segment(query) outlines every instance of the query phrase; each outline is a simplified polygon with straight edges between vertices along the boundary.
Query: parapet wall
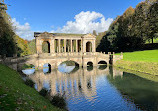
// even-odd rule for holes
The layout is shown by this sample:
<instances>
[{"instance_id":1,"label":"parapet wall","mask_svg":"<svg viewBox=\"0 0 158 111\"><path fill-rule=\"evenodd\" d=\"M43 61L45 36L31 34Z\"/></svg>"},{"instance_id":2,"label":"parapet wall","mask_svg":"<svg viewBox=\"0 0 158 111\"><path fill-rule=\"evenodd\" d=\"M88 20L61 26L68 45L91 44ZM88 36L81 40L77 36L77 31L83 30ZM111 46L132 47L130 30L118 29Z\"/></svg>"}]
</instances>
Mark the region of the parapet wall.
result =
<instances>
[{"instance_id":1,"label":"parapet wall","mask_svg":"<svg viewBox=\"0 0 158 111\"><path fill-rule=\"evenodd\" d=\"M79 64L79 66L86 67L88 62L92 62L93 64L93 66L97 66L100 61L104 61L108 64L110 63L115 64L116 62L117 61L123 59L123 56L121 52L121 55L117 55L109 53L108 54L96 52L87 52L85 53L51 53L37 54L21 57L9 57L1 59L0 58L0 63L4 64L15 70L21 70L23 64L33 64L36 68L41 69L43 69L43 65L49 63L52 67L57 68L62 62L67 61L73 61ZM110 62L111 61L113 62Z\"/></svg>"}]
</instances>

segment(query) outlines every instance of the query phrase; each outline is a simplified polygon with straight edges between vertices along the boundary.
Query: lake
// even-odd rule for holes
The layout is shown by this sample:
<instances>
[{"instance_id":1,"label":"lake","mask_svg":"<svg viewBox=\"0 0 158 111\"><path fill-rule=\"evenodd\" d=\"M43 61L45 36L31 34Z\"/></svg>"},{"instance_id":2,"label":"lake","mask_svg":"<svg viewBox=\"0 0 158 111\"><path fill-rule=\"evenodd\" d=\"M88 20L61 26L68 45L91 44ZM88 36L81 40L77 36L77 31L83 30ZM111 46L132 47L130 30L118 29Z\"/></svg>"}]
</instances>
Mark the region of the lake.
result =
<instances>
[{"instance_id":1,"label":"lake","mask_svg":"<svg viewBox=\"0 0 158 111\"><path fill-rule=\"evenodd\" d=\"M103 65L96 67L79 68L74 66L68 66L65 64L59 65L57 70L50 70L46 64L43 70L39 71L35 71L35 69L28 69L23 71L27 76L22 77L25 80L29 78L35 83L34 87L39 93L42 89L46 90L49 96L59 95L63 96L65 100L67 105L67 109L71 111L132 111L149 110L154 111L158 110L158 83L142 78L134 74L129 73L114 69L113 67L108 67Z\"/></svg>"}]
</instances>

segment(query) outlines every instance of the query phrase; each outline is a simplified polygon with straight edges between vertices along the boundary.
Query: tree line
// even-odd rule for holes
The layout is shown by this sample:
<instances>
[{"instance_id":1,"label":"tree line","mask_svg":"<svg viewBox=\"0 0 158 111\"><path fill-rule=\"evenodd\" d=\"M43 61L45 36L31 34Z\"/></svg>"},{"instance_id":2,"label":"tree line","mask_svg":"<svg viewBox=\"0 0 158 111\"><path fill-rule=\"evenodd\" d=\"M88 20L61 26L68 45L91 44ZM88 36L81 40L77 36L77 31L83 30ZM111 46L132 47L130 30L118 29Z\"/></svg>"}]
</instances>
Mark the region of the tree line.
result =
<instances>
[{"instance_id":1,"label":"tree line","mask_svg":"<svg viewBox=\"0 0 158 111\"><path fill-rule=\"evenodd\" d=\"M97 51L105 51L103 52L113 51L117 52L124 51L129 51L138 50L142 48L147 40L151 40L152 38L152 43L154 38L158 38L158 0L145 0L147 1L140 2L136 7L136 8L129 7L123 14L123 15L117 17L110 26L108 30L109 31L104 32L105 34L102 38L99 44L98 43Z\"/></svg>"},{"instance_id":2,"label":"tree line","mask_svg":"<svg viewBox=\"0 0 158 111\"><path fill-rule=\"evenodd\" d=\"M13 27L11 17L7 14L6 9L7 11L7 5L3 2L5 1L0 1L0 54L3 58L5 56L9 57L12 57L15 53L18 56L22 56L31 54L30 49L29 51L28 41L25 40L21 38L15 33L16 27Z\"/></svg>"}]
</instances>

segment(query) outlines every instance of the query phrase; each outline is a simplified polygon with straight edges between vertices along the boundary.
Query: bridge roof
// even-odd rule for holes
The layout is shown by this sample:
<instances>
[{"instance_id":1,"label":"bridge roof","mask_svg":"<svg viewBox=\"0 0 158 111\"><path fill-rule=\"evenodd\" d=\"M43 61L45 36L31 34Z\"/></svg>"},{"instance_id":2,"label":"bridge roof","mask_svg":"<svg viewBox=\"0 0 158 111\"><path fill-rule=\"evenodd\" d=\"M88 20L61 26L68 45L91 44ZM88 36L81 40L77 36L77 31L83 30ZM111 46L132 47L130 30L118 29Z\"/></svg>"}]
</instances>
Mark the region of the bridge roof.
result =
<instances>
[{"instance_id":1,"label":"bridge roof","mask_svg":"<svg viewBox=\"0 0 158 111\"><path fill-rule=\"evenodd\" d=\"M46 33L53 36L80 36L80 37L86 34L78 34L64 33L53 33L43 32L45 33L41 32L34 32L34 37L39 37L40 34L42 34Z\"/></svg>"}]
</instances>

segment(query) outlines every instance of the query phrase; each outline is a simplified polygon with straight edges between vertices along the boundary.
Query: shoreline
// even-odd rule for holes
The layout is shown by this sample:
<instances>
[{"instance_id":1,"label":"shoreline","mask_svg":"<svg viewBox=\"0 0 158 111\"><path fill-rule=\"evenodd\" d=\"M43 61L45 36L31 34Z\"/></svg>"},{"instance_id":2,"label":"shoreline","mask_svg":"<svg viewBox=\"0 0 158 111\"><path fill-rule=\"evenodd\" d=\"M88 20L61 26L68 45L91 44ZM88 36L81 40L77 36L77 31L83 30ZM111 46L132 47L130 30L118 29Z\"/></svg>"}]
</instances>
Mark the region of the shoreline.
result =
<instances>
[{"instance_id":1,"label":"shoreline","mask_svg":"<svg viewBox=\"0 0 158 111\"><path fill-rule=\"evenodd\" d=\"M60 111L65 109L61 109L51 104L49 100L42 96L33 88L25 84L25 83L22 79L19 72L16 71L12 69L5 65L1 64L0 65L0 95L5 95L4 97L0 98L0 110L17 110L15 109L22 110L43 110L48 111L46 110L56 111Z\"/></svg>"},{"instance_id":2,"label":"shoreline","mask_svg":"<svg viewBox=\"0 0 158 111\"><path fill-rule=\"evenodd\" d=\"M158 63L154 62L149 62L135 61L131 61L119 60L121 61L117 61L113 66L118 69L129 73L133 73L139 76L155 82L158 82Z\"/></svg>"}]
</instances>

